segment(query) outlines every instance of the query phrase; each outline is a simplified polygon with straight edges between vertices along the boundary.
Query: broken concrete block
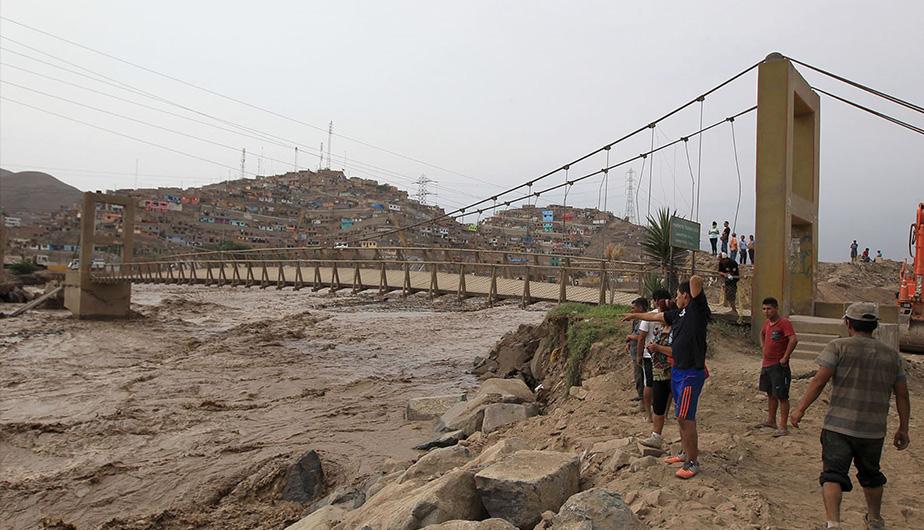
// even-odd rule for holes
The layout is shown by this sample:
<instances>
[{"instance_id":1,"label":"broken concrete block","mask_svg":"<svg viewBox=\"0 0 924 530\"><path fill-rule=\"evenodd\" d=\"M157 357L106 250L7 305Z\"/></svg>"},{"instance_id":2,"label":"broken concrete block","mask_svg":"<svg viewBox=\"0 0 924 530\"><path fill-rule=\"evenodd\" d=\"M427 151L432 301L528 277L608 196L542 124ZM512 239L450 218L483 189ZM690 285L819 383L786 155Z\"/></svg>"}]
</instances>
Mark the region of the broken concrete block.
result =
<instances>
[{"instance_id":1,"label":"broken concrete block","mask_svg":"<svg viewBox=\"0 0 924 530\"><path fill-rule=\"evenodd\" d=\"M461 430L457 430L451 432L443 433L428 441L414 446L414 449L419 450L429 450L435 448L448 447L456 444L465 439L465 433Z\"/></svg>"},{"instance_id":2,"label":"broken concrete block","mask_svg":"<svg viewBox=\"0 0 924 530\"><path fill-rule=\"evenodd\" d=\"M638 451L641 456L646 456L659 457L665 455L666 451L662 449L648 447L640 443L637 444Z\"/></svg>"},{"instance_id":3,"label":"broken concrete block","mask_svg":"<svg viewBox=\"0 0 924 530\"><path fill-rule=\"evenodd\" d=\"M503 426L517 422L536 415L537 410L534 404L497 403L486 406L484 410L484 415L482 427L482 432L486 433L490 433Z\"/></svg>"},{"instance_id":4,"label":"broken concrete block","mask_svg":"<svg viewBox=\"0 0 924 530\"><path fill-rule=\"evenodd\" d=\"M442 432L460 430L467 436L481 430L484 416L484 408L490 404L502 401L502 396L498 394L488 394L486 395L476 395L473 399L455 404L442 415L436 425L436 432Z\"/></svg>"},{"instance_id":5,"label":"broken concrete block","mask_svg":"<svg viewBox=\"0 0 924 530\"><path fill-rule=\"evenodd\" d=\"M515 402L531 402L535 400L535 396L526 384L520 379L510 379L492 378L484 381L476 393L476 396L482 396L490 394L498 394L507 399L502 399L502 401L510 401L512 397Z\"/></svg>"},{"instance_id":6,"label":"broken concrete block","mask_svg":"<svg viewBox=\"0 0 924 530\"><path fill-rule=\"evenodd\" d=\"M338 527L344 529L358 529L366 527L377 529L415 529L454 520L482 520L485 516L485 511L475 487L474 472L459 469L455 469L430 482L420 479L409 480L403 483L393 483L386 486L374 496L368 499L363 506L346 514Z\"/></svg>"},{"instance_id":7,"label":"broken concrete block","mask_svg":"<svg viewBox=\"0 0 924 530\"><path fill-rule=\"evenodd\" d=\"M435 449L421 457L417 462L407 469L399 481L400 483L417 478L422 478L429 480L443 474L448 471L466 464L469 460L471 455L467 447L457 445L450 447Z\"/></svg>"},{"instance_id":8,"label":"broken concrete block","mask_svg":"<svg viewBox=\"0 0 924 530\"><path fill-rule=\"evenodd\" d=\"M540 521L542 512L548 510L557 511L566 499L579 490L579 460L577 456L553 451L520 451L484 469L475 476L476 486L482 502L490 516L505 519L521 529L530 529Z\"/></svg>"},{"instance_id":9,"label":"broken concrete block","mask_svg":"<svg viewBox=\"0 0 924 530\"><path fill-rule=\"evenodd\" d=\"M459 393L457 394L452 394L413 398L408 401L405 412L405 419L412 421L420 421L429 420L437 418L446 412L452 405L465 400L465 393Z\"/></svg>"},{"instance_id":10,"label":"broken concrete block","mask_svg":"<svg viewBox=\"0 0 924 530\"><path fill-rule=\"evenodd\" d=\"M569 388L569 396L581 400L585 400L588 395L588 391L582 387L578 386L573 386Z\"/></svg>"}]
</instances>

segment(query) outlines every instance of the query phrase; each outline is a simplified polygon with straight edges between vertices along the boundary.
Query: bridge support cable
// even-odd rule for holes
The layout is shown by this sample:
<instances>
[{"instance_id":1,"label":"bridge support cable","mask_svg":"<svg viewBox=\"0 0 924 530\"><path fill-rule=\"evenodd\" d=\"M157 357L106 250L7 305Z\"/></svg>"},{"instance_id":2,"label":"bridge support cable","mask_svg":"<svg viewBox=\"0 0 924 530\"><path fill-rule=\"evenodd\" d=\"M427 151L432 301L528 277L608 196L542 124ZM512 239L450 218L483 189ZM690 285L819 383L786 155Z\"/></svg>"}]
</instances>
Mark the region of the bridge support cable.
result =
<instances>
[{"instance_id":1,"label":"bridge support cable","mask_svg":"<svg viewBox=\"0 0 924 530\"><path fill-rule=\"evenodd\" d=\"M794 63L859 89L920 113L924 113L924 106L919 105L896 97L863 84L849 79L791 57L782 56ZM813 87L814 90L821 91L818 89Z\"/></svg>"},{"instance_id":2,"label":"bridge support cable","mask_svg":"<svg viewBox=\"0 0 924 530\"><path fill-rule=\"evenodd\" d=\"M549 177L563 170L567 166L575 165L601 152L642 132L652 126L671 117L692 105L703 100L708 96L724 87L755 69L763 62L763 60L748 67L693 99L677 107L645 125L638 128L598 148L563 165L530 180L525 183L514 186L492 196L465 206L465 208L470 209L490 201L495 197L502 197L525 187L530 187L537 182ZM403 227L398 231L403 231L448 218L452 218L462 210L461 208ZM375 237L382 237L390 234L384 233L376 236L358 239L351 242L360 242ZM505 203L515 201L505 201Z\"/></svg>"},{"instance_id":3,"label":"bridge support cable","mask_svg":"<svg viewBox=\"0 0 924 530\"><path fill-rule=\"evenodd\" d=\"M924 128L908 123L865 106L855 102L823 90L813 86L812 89L824 95L885 120L920 134L924 134Z\"/></svg>"},{"instance_id":4,"label":"bridge support cable","mask_svg":"<svg viewBox=\"0 0 924 530\"><path fill-rule=\"evenodd\" d=\"M644 165L646 159L652 154L673 146L709 131L728 121L740 117L756 110L756 105L716 122L690 134L659 146L650 151L645 152L609 166L570 180L566 183L557 184L541 190L506 201L505 203L513 203L529 199L549 192L554 191L567 185L572 185L592 177L602 174L604 169L611 170L623 166L641 159ZM424 220L421 224L428 222ZM486 207L482 210L490 209ZM458 215L452 218L458 218Z\"/></svg>"},{"instance_id":5,"label":"bridge support cable","mask_svg":"<svg viewBox=\"0 0 924 530\"><path fill-rule=\"evenodd\" d=\"M693 219L695 211L695 203L696 181L693 171L688 146L689 138L682 138L688 167L690 175L691 181L690 219Z\"/></svg>"},{"instance_id":6,"label":"bridge support cable","mask_svg":"<svg viewBox=\"0 0 924 530\"><path fill-rule=\"evenodd\" d=\"M698 151L699 149L698 157L697 180L695 202L695 219L699 222L700 212L700 203L701 181L702 155L702 144L703 138L701 134L698 139ZM699 126L701 130L703 126L704 106L705 97L701 97L698 101L700 102L700 115Z\"/></svg>"},{"instance_id":7,"label":"bridge support cable","mask_svg":"<svg viewBox=\"0 0 924 530\"><path fill-rule=\"evenodd\" d=\"M732 138L734 157L736 168L738 187L738 191L734 222L732 226L732 231L736 233L736 228L737 220L739 215L742 192L742 181L735 133L734 122L734 118L727 121L730 125Z\"/></svg>"}]
</instances>

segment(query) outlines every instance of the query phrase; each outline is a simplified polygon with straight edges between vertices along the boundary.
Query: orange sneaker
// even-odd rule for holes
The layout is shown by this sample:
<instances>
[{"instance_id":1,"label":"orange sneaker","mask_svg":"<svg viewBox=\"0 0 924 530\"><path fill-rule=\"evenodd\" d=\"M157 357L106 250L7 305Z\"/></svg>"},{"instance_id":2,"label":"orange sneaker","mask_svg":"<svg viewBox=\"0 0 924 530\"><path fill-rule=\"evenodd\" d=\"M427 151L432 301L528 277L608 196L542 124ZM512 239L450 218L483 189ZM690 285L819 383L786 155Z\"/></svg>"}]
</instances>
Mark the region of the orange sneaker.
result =
<instances>
[{"instance_id":1,"label":"orange sneaker","mask_svg":"<svg viewBox=\"0 0 924 530\"><path fill-rule=\"evenodd\" d=\"M669 456L664 459L664 463L669 464L683 463L687 461L687 456L683 453L673 456Z\"/></svg>"},{"instance_id":2,"label":"orange sneaker","mask_svg":"<svg viewBox=\"0 0 924 530\"><path fill-rule=\"evenodd\" d=\"M687 461L681 468L677 470L676 475L678 478L685 479L689 479L694 477L698 474L699 470L698 464L693 461Z\"/></svg>"}]
</instances>

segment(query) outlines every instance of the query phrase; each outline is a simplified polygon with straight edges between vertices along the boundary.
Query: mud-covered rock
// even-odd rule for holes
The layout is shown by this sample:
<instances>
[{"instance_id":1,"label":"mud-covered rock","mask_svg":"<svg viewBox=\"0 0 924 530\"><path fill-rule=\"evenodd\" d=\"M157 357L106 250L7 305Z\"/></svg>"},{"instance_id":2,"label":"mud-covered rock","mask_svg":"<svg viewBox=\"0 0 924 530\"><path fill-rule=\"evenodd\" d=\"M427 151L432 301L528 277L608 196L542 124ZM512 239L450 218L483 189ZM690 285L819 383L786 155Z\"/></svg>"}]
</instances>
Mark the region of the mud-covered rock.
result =
<instances>
[{"instance_id":1,"label":"mud-covered rock","mask_svg":"<svg viewBox=\"0 0 924 530\"><path fill-rule=\"evenodd\" d=\"M414 449L419 450L429 450L435 448L449 447L458 443L462 440L466 438L465 432L461 430L451 431L452 432L441 433L430 440L414 446Z\"/></svg>"},{"instance_id":2,"label":"mud-covered rock","mask_svg":"<svg viewBox=\"0 0 924 530\"><path fill-rule=\"evenodd\" d=\"M467 463L471 457L468 447L457 445L450 447L435 449L421 457L417 462L407 469L399 482L404 482L412 479L421 478L428 480L443 474L448 471L461 466Z\"/></svg>"},{"instance_id":3,"label":"mud-covered rock","mask_svg":"<svg viewBox=\"0 0 924 530\"><path fill-rule=\"evenodd\" d=\"M496 518L492 518L481 521L450 521L440 524L427 526L424 530L516 530L516 527L502 519Z\"/></svg>"},{"instance_id":4,"label":"mud-covered rock","mask_svg":"<svg viewBox=\"0 0 924 530\"><path fill-rule=\"evenodd\" d=\"M287 468L284 478L284 484L282 492L283 500L298 502L307 502L317 497L323 492L325 480L320 458L316 451L312 450L306 453L293 464Z\"/></svg>"},{"instance_id":5,"label":"mud-covered rock","mask_svg":"<svg viewBox=\"0 0 924 530\"><path fill-rule=\"evenodd\" d=\"M434 419L439 417L455 404L465 400L465 394L461 393L452 394L413 398L409 400L405 410L405 419L412 421L422 421Z\"/></svg>"},{"instance_id":6,"label":"mud-covered rock","mask_svg":"<svg viewBox=\"0 0 924 530\"><path fill-rule=\"evenodd\" d=\"M567 499L558 512L544 527L552 530L640 530L647 528L629 508L618 493L600 488L594 488L576 494Z\"/></svg>"}]
</instances>

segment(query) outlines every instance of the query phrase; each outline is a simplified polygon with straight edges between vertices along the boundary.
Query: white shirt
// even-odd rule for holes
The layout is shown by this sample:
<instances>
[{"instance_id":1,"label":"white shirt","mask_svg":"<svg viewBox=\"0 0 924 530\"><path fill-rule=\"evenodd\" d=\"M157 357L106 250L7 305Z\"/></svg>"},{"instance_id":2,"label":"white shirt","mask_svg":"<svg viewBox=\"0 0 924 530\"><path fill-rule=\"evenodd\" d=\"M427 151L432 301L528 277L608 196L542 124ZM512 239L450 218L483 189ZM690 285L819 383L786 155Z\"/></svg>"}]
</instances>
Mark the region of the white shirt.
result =
<instances>
[{"instance_id":1,"label":"white shirt","mask_svg":"<svg viewBox=\"0 0 924 530\"><path fill-rule=\"evenodd\" d=\"M651 354L647 349L648 344L654 342L660 334L663 327L663 324L659 322L641 321L639 327L639 332L647 332L645 339L643 350L643 358L652 358ZM656 314L660 312L659 310L649 312L649 314Z\"/></svg>"}]
</instances>

